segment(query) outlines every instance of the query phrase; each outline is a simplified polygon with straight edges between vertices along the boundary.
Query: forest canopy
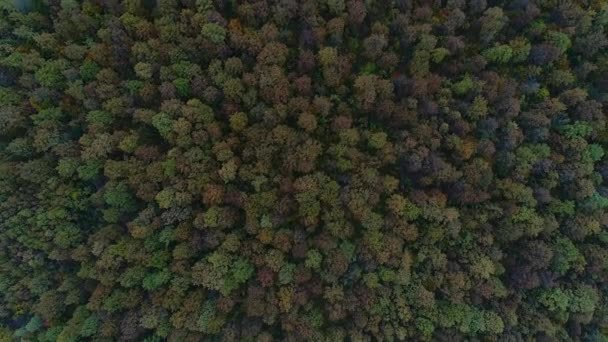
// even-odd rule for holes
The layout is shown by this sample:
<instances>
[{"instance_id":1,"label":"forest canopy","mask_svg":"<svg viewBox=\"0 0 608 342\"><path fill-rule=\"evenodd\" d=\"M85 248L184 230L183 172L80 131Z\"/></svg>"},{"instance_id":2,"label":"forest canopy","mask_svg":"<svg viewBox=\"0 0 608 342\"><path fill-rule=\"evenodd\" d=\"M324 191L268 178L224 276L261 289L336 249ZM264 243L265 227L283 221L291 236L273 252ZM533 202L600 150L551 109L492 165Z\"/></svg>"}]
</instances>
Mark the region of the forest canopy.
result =
<instances>
[{"instance_id":1,"label":"forest canopy","mask_svg":"<svg viewBox=\"0 0 608 342\"><path fill-rule=\"evenodd\" d=\"M597 0L0 0L0 341L446 341L608 341L608 129L608 2Z\"/></svg>"}]
</instances>

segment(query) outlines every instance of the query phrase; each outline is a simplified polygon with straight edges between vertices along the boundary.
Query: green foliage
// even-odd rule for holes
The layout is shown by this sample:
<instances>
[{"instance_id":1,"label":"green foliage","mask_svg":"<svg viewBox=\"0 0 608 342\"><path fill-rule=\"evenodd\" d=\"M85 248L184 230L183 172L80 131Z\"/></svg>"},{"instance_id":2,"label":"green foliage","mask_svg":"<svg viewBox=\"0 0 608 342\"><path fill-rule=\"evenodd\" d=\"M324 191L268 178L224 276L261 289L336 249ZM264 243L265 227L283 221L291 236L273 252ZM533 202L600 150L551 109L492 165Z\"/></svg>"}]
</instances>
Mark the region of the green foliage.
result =
<instances>
[{"instance_id":1,"label":"green foliage","mask_svg":"<svg viewBox=\"0 0 608 342\"><path fill-rule=\"evenodd\" d=\"M511 59L513 55L512 48L508 45L500 45L488 49L482 52L483 55L489 62L499 64L504 64L508 63Z\"/></svg>"},{"instance_id":2,"label":"green foliage","mask_svg":"<svg viewBox=\"0 0 608 342\"><path fill-rule=\"evenodd\" d=\"M242 112L237 112L230 117L230 125L231 129L237 132L239 132L246 128L246 127L248 123L248 118L246 114Z\"/></svg>"},{"instance_id":3,"label":"green foliage","mask_svg":"<svg viewBox=\"0 0 608 342\"><path fill-rule=\"evenodd\" d=\"M113 121L112 115L108 112L100 110L96 110L89 112L87 115L87 120L90 124L105 125L110 125Z\"/></svg>"},{"instance_id":4,"label":"green foliage","mask_svg":"<svg viewBox=\"0 0 608 342\"><path fill-rule=\"evenodd\" d=\"M584 257L572 242L572 241L567 238L560 238L556 241L554 249L556 253L553 259L553 269L560 274L565 274L568 270L573 269L579 272L584 267L585 263L585 259Z\"/></svg>"},{"instance_id":5,"label":"green foliage","mask_svg":"<svg viewBox=\"0 0 608 342\"><path fill-rule=\"evenodd\" d=\"M604 149L601 145L596 144L593 144L589 145L589 151L591 159L595 162L596 162L602 159L604 155L605 154Z\"/></svg>"},{"instance_id":6,"label":"green foliage","mask_svg":"<svg viewBox=\"0 0 608 342\"><path fill-rule=\"evenodd\" d=\"M435 329L435 327L432 322L428 319L423 317L416 319L415 326L416 327L418 331L420 331L421 335L428 338L428 337L432 336L433 333Z\"/></svg>"},{"instance_id":7,"label":"green foliage","mask_svg":"<svg viewBox=\"0 0 608 342\"><path fill-rule=\"evenodd\" d=\"M511 61L515 63L527 61L531 49L531 45L528 40L522 37L518 37L509 42L512 52Z\"/></svg>"},{"instance_id":8,"label":"green foliage","mask_svg":"<svg viewBox=\"0 0 608 342\"><path fill-rule=\"evenodd\" d=\"M451 328L453 327L464 333L473 334L502 334L504 327L504 323L500 316L491 311L485 311L463 304L449 304L440 306L440 324L444 327Z\"/></svg>"},{"instance_id":9,"label":"green foliage","mask_svg":"<svg viewBox=\"0 0 608 342\"><path fill-rule=\"evenodd\" d=\"M488 42L492 41L505 26L507 26L509 19L505 14L502 8L498 7L491 7L486 9L482 16L480 20L481 24L480 33L480 37L483 42Z\"/></svg>"},{"instance_id":10,"label":"green foliage","mask_svg":"<svg viewBox=\"0 0 608 342\"><path fill-rule=\"evenodd\" d=\"M325 47L318 52L320 64L324 66L329 66L333 64L337 61L338 55L338 51L336 48L332 47Z\"/></svg>"},{"instance_id":11,"label":"green foliage","mask_svg":"<svg viewBox=\"0 0 608 342\"><path fill-rule=\"evenodd\" d=\"M3 341L11 341L11 338L12 334L10 329L4 326L0 326L0 340Z\"/></svg>"},{"instance_id":12,"label":"green foliage","mask_svg":"<svg viewBox=\"0 0 608 342\"><path fill-rule=\"evenodd\" d=\"M110 184L106 186L104 194L104 199L107 204L112 207L118 208L122 211L131 211L135 209L136 203L128 187L125 183L119 183L115 184Z\"/></svg>"},{"instance_id":13,"label":"green foliage","mask_svg":"<svg viewBox=\"0 0 608 342\"><path fill-rule=\"evenodd\" d=\"M226 296L238 288L244 283L251 278L255 270L252 264L246 260L240 257L236 257L220 252L214 252L203 260L194 265L193 271L194 283L202 285L210 289L216 290Z\"/></svg>"},{"instance_id":14,"label":"green foliage","mask_svg":"<svg viewBox=\"0 0 608 342\"><path fill-rule=\"evenodd\" d=\"M243 259L239 258L232 265L232 279L236 284L240 284L246 282L253 274L254 268L250 263Z\"/></svg>"},{"instance_id":15,"label":"green foliage","mask_svg":"<svg viewBox=\"0 0 608 342\"><path fill-rule=\"evenodd\" d=\"M40 111L36 114L31 117L33 121L36 125L40 125L46 122L57 122L64 118L65 114L61 112L61 110L57 108L48 108Z\"/></svg>"},{"instance_id":16,"label":"green foliage","mask_svg":"<svg viewBox=\"0 0 608 342\"><path fill-rule=\"evenodd\" d=\"M281 285L285 285L290 283L293 282L294 278L294 274L296 267L296 265L289 263L287 263L282 266L278 274L278 280Z\"/></svg>"},{"instance_id":17,"label":"green foliage","mask_svg":"<svg viewBox=\"0 0 608 342\"><path fill-rule=\"evenodd\" d=\"M17 104L20 99L20 98L19 94L11 90L10 88L0 87L0 105L4 106L13 105Z\"/></svg>"},{"instance_id":18,"label":"green foliage","mask_svg":"<svg viewBox=\"0 0 608 342\"><path fill-rule=\"evenodd\" d=\"M607 144L608 4L593 2L527 1L376 1L372 0L262 1L136 1L15 0L18 8L10 1L0 1L0 324L0 341L359 341L508 340L605 341L608 330L608 300L605 275L608 270L607 168L605 150Z\"/></svg>"},{"instance_id":19,"label":"green foliage","mask_svg":"<svg viewBox=\"0 0 608 342\"><path fill-rule=\"evenodd\" d=\"M369 146L374 149L380 149L384 147L387 141L387 134L383 132L378 132L371 134L369 140Z\"/></svg>"},{"instance_id":20,"label":"green foliage","mask_svg":"<svg viewBox=\"0 0 608 342\"><path fill-rule=\"evenodd\" d=\"M137 76L142 79L144 80L148 80L152 78L153 74L152 64L141 62L139 63L138 63L134 66L134 70Z\"/></svg>"},{"instance_id":21,"label":"green foliage","mask_svg":"<svg viewBox=\"0 0 608 342\"><path fill-rule=\"evenodd\" d=\"M453 84L452 89L455 94L461 96L467 94L475 85L472 78L468 75L465 75L462 80L458 81L458 82Z\"/></svg>"},{"instance_id":22,"label":"green foliage","mask_svg":"<svg viewBox=\"0 0 608 342\"><path fill-rule=\"evenodd\" d=\"M596 192L588 198L586 204L593 209L604 209L608 208L608 198L605 197ZM573 211L572 209L572 213L573 215Z\"/></svg>"},{"instance_id":23,"label":"green foliage","mask_svg":"<svg viewBox=\"0 0 608 342\"><path fill-rule=\"evenodd\" d=\"M578 121L574 123L564 126L560 129L567 138L572 139L578 137L584 138L588 136L593 132L593 128L588 124L584 122Z\"/></svg>"},{"instance_id":24,"label":"green foliage","mask_svg":"<svg viewBox=\"0 0 608 342\"><path fill-rule=\"evenodd\" d=\"M122 286L127 288L137 286L143 279L146 275L146 267L132 267L127 269L122 273L118 279L121 285Z\"/></svg>"},{"instance_id":25,"label":"green foliage","mask_svg":"<svg viewBox=\"0 0 608 342\"><path fill-rule=\"evenodd\" d=\"M441 63L445 58L447 56L450 54L449 50L445 48L437 48L432 50L431 55L432 61L435 63Z\"/></svg>"},{"instance_id":26,"label":"green foliage","mask_svg":"<svg viewBox=\"0 0 608 342\"><path fill-rule=\"evenodd\" d=\"M553 201L550 206L550 210L556 215L561 215L570 216L574 215L575 211L575 203L572 201Z\"/></svg>"},{"instance_id":27,"label":"green foliage","mask_svg":"<svg viewBox=\"0 0 608 342\"><path fill-rule=\"evenodd\" d=\"M50 88L58 88L62 87L65 83L65 78L63 72L67 67L67 61L60 59L62 60L52 60L45 63L41 68L36 71L35 76L36 79L42 86Z\"/></svg>"},{"instance_id":28,"label":"green foliage","mask_svg":"<svg viewBox=\"0 0 608 342\"><path fill-rule=\"evenodd\" d=\"M152 273L148 273L143 279L142 283L142 287L147 290L154 290L165 284L169 281L171 276L169 270L163 270L158 272Z\"/></svg>"},{"instance_id":29,"label":"green foliage","mask_svg":"<svg viewBox=\"0 0 608 342\"><path fill-rule=\"evenodd\" d=\"M345 9L345 1L343 0L325 0L327 1L327 5L329 9L330 13L332 13L335 15L339 15L343 13Z\"/></svg>"},{"instance_id":30,"label":"green foliage","mask_svg":"<svg viewBox=\"0 0 608 342\"><path fill-rule=\"evenodd\" d=\"M190 92L190 89L189 80L182 78L178 78L173 81L173 83L176 88L178 95L182 97L188 97Z\"/></svg>"},{"instance_id":31,"label":"green foliage","mask_svg":"<svg viewBox=\"0 0 608 342\"><path fill-rule=\"evenodd\" d=\"M364 65L361 70L361 74L366 75L375 74L378 72L378 68L376 64L374 63L368 63Z\"/></svg>"},{"instance_id":32,"label":"green foliage","mask_svg":"<svg viewBox=\"0 0 608 342\"><path fill-rule=\"evenodd\" d=\"M142 81L136 80L130 80L126 82L125 87L130 95L134 95L138 94L141 89L143 88L144 84Z\"/></svg>"},{"instance_id":33,"label":"green foliage","mask_svg":"<svg viewBox=\"0 0 608 342\"><path fill-rule=\"evenodd\" d=\"M226 30L222 27L216 24L212 23L208 23L203 25L201 33L202 33L203 37L204 37L217 44L223 42L226 36Z\"/></svg>"},{"instance_id":34,"label":"green foliage","mask_svg":"<svg viewBox=\"0 0 608 342\"><path fill-rule=\"evenodd\" d=\"M167 137L172 130L173 126L173 121L168 114L164 113L161 112L153 117L152 120L152 124L158 131L163 137Z\"/></svg>"},{"instance_id":35,"label":"green foliage","mask_svg":"<svg viewBox=\"0 0 608 342\"><path fill-rule=\"evenodd\" d=\"M548 310L552 311L561 312L565 312L569 310L570 304L571 296L568 292L564 291L560 288L556 288L543 291L538 301L545 306Z\"/></svg>"},{"instance_id":36,"label":"green foliage","mask_svg":"<svg viewBox=\"0 0 608 342\"><path fill-rule=\"evenodd\" d=\"M25 330L30 333L38 331L42 326L43 325L42 320L37 316L33 316L25 326Z\"/></svg>"},{"instance_id":37,"label":"green foliage","mask_svg":"<svg viewBox=\"0 0 608 342\"><path fill-rule=\"evenodd\" d=\"M92 61L88 60L87 60L80 66L79 71L80 75L83 81L85 81L85 82L94 80L97 74L100 70L101 69L98 64Z\"/></svg>"},{"instance_id":38,"label":"green foliage","mask_svg":"<svg viewBox=\"0 0 608 342\"><path fill-rule=\"evenodd\" d=\"M309 268L315 269L319 269L321 265L322 259L323 259L321 253L314 249L307 251L306 259L304 265Z\"/></svg>"},{"instance_id":39,"label":"green foliage","mask_svg":"<svg viewBox=\"0 0 608 342\"><path fill-rule=\"evenodd\" d=\"M430 52L425 50L416 50L413 55L412 60L411 68L411 73L416 76L421 77L425 76L429 73L430 67L430 60L432 56Z\"/></svg>"},{"instance_id":40,"label":"green foliage","mask_svg":"<svg viewBox=\"0 0 608 342\"><path fill-rule=\"evenodd\" d=\"M159 192L155 197L156 202L157 202L159 207L163 209L166 209L172 207L175 200L176 195L174 190L169 188L170 189L164 189Z\"/></svg>"},{"instance_id":41,"label":"green foliage","mask_svg":"<svg viewBox=\"0 0 608 342\"><path fill-rule=\"evenodd\" d=\"M591 313L594 311L600 300L599 294L596 289L587 285L581 284L574 288L572 292L571 299L571 305L570 310L573 312L587 313Z\"/></svg>"},{"instance_id":42,"label":"green foliage","mask_svg":"<svg viewBox=\"0 0 608 342\"><path fill-rule=\"evenodd\" d=\"M78 175L82 180L86 181L90 181L96 179L99 174L102 166L100 161L95 160L89 160L77 167L77 171Z\"/></svg>"},{"instance_id":43,"label":"green foliage","mask_svg":"<svg viewBox=\"0 0 608 342\"><path fill-rule=\"evenodd\" d=\"M79 335L83 337L89 337L93 336L98 333L99 326L99 322L98 318L94 315L91 315L82 323Z\"/></svg>"},{"instance_id":44,"label":"green foliage","mask_svg":"<svg viewBox=\"0 0 608 342\"><path fill-rule=\"evenodd\" d=\"M119 148L125 152L131 153L135 151L135 150L138 146L138 136L134 134L132 134L127 136L122 140L121 140L119 144Z\"/></svg>"},{"instance_id":45,"label":"green foliage","mask_svg":"<svg viewBox=\"0 0 608 342\"><path fill-rule=\"evenodd\" d=\"M421 210L409 200L405 198L400 195L392 195L390 199L388 200L387 205L399 215L404 217L408 221L412 221L417 219L421 214Z\"/></svg>"},{"instance_id":46,"label":"green foliage","mask_svg":"<svg viewBox=\"0 0 608 342\"><path fill-rule=\"evenodd\" d=\"M469 108L468 112L468 116L470 116L472 120L477 120L482 118L486 116L488 112L488 103L486 99L481 96L477 96L473 101L473 102Z\"/></svg>"},{"instance_id":47,"label":"green foliage","mask_svg":"<svg viewBox=\"0 0 608 342\"><path fill-rule=\"evenodd\" d=\"M210 334L218 334L225 323L224 319L218 316L214 303L211 301L207 301L203 306L203 308L197 323L198 327L202 332Z\"/></svg>"},{"instance_id":48,"label":"green foliage","mask_svg":"<svg viewBox=\"0 0 608 342\"><path fill-rule=\"evenodd\" d=\"M564 53L570 48L572 44L569 37L565 33L554 31L548 31L546 34L546 40L556 47L563 53Z\"/></svg>"},{"instance_id":49,"label":"green foliage","mask_svg":"<svg viewBox=\"0 0 608 342\"><path fill-rule=\"evenodd\" d=\"M218 207L211 207L205 212L204 216L204 220L205 226L213 228L215 228L219 226L220 215L220 211Z\"/></svg>"},{"instance_id":50,"label":"green foliage","mask_svg":"<svg viewBox=\"0 0 608 342\"><path fill-rule=\"evenodd\" d=\"M19 157L27 157L31 156L34 152L33 148L28 140L21 138L17 138L12 141L6 147L5 151L14 156Z\"/></svg>"}]
</instances>

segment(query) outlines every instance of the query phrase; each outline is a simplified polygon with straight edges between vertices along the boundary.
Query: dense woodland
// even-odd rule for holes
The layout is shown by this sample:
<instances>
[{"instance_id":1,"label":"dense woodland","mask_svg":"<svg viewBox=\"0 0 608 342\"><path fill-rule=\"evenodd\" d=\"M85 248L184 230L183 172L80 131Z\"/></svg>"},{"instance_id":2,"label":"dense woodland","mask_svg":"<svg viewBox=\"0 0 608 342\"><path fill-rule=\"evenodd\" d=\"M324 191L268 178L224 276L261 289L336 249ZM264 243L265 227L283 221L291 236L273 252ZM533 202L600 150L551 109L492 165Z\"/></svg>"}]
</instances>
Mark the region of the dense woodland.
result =
<instances>
[{"instance_id":1,"label":"dense woodland","mask_svg":"<svg viewBox=\"0 0 608 342\"><path fill-rule=\"evenodd\" d=\"M0 0L0 341L49 341L469 341L608 341L608 128L608 2L563 0L33 0Z\"/></svg>"}]
</instances>

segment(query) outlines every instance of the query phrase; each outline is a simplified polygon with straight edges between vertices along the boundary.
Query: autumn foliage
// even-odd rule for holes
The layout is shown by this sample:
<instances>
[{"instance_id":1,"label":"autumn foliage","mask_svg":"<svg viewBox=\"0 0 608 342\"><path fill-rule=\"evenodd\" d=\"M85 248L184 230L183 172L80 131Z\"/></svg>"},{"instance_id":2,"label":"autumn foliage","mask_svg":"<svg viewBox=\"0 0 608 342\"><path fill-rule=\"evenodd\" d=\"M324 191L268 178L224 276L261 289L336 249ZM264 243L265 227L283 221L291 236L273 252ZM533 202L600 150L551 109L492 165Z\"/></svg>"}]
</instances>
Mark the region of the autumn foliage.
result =
<instances>
[{"instance_id":1,"label":"autumn foliage","mask_svg":"<svg viewBox=\"0 0 608 342\"><path fill-rule=\"evenodd\" d=\"M13 1L0 1L0 341L478 341L608 341L608 126L608 6L604 1L478 0L417 1L343 0L47 0Z\"/></svg>"}]
</instances>

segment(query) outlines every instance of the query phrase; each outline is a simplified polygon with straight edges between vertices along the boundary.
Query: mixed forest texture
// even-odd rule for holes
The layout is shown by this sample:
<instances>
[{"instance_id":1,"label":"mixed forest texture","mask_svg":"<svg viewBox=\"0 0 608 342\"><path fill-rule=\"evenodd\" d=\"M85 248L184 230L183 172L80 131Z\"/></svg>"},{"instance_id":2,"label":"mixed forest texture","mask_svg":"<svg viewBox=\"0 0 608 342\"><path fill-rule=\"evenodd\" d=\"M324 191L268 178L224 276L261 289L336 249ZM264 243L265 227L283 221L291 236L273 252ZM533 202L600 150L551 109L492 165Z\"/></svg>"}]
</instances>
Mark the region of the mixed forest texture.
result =
<instances>
[{"instance_id":1,"label":"mixed forest texture","mask_svg":"<svg viewBox=\"0 0 608 342\"><path fill-rule=\"evenodd\" d=\"M0 340L47 341L426 341L608 341L608 137L606 109L608 102L608 2L597 0L247 0L0 0Z\"/></svg>"}]
</instances>

